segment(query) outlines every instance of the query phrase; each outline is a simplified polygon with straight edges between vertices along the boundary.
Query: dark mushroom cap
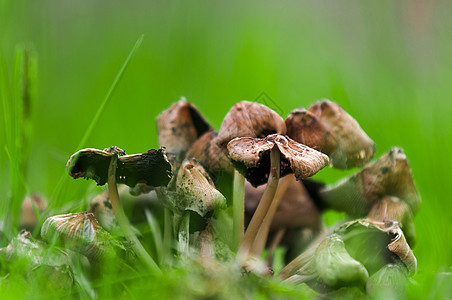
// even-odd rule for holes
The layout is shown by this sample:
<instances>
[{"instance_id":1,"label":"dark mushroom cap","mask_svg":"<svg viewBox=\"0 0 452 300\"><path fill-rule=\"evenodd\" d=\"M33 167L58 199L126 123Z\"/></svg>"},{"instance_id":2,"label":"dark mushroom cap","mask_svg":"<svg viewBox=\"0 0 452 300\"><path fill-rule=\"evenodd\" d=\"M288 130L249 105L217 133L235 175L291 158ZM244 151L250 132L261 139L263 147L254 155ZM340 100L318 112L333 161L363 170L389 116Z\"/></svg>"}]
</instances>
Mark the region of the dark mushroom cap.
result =
<instances>
[{"instance_id":1,"label":"dark mushroom cap","mask_svg":"<svg viewBox=\"0 0 452 300\"><path fill-rule=\"evenodd\" d=\"M123 155L118 157L116 176L117 183L123 183L133 188L137 183L143 183L149 186L166 186L170 180L172 175L171 170L171 166L166 157L164 148L157 150L152 149L142 154L128 155ZM108 170L110 163L112 157L118 154L118 152L112 153L109 149L103 150L88 148L79 151L71 156L67 164L69 174L75 179L82 177L95 180L98 185L104 185L108 179ZM126 154L122 150L121 154Z\"/></svg>"},{"instance_id":2,"label":"dark mushroom cap","mask_svg":"<svg viewBox=\"0 0 452 300\"><path fill-rule=\"evenodd\" d=\"M171 107L164 111L158 116L157 121L159 136L159 144L165 147L168 153L183 155L188 151L193 143L202 135L206 132L212 129L206 120L202 116L195 106L184 99L182 99L172 105Z\"/></svg>"},{"instance_id":3,"label":"dark mushroom cap","mask_svg":"<svg viewBox=\"0 0 452 300\"><path fill-rule=\"evenodd\" d=\"M246 101L241 101L233 106L224 118L218 133L217 142L221 149L225 149L227 144L233 139L239 137L246 137L263 138L268 135L276 133L281 134L286 134L286 126L283 119L275 112L264 105L258 103Z\"/></svg>"},{"instance_id":4,"label":"dark mushroom cap","mask_svg":"<svg viewBox=\"0 0 452 300\"><path fill-rule=\"evenodd\" d=\"M307 145L328 155L334 167L343 169L362 165L367 162L373 157L375 150L375 144L360 127L357 121L346 112L337 104L329 100L323 100L315 103L307 110L300 108L292 111L285 121L287 128L287 135L299 142Z\"/></svg>"},{"instance_id":5,"label":"dark mushroom cap","mask_svg":"<svg viewBox=\"0 0 452 300\"><path fill-rule=\"evenodd\" d=\"M274 134L261 139L246 137L233 139L228 145L229 156L237 170L243 174L252 185L256 187L267 182L270 170L270 150L276 146L279 150L281 154L281 177L291 173L293 173L298 180L312 176L328 164L328 157L322 153L282 135Z\"/></svg>"}]
</instances>

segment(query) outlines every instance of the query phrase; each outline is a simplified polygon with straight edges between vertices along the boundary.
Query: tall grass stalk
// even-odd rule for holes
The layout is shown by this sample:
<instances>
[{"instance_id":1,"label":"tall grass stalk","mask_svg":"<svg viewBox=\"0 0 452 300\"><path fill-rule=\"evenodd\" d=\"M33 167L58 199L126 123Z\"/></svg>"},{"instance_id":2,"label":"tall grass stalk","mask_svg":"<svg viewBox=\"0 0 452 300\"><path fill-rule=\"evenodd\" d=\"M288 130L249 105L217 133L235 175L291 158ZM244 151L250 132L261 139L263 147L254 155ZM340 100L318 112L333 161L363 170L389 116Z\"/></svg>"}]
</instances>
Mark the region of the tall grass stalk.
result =
<instances>
[{"instance_id":1,"label":"tall grass stalk","mask_svg":"<svg viewBox=\"0 0 452 300\"><path fill-rule=\"evenodd\" d=\"M8 236L14 235L17 231L20 220L20 211L26 188L25 180L26 176L28 159L30 151L31 129L31 108L36 96L37 60L35 52L31 49L22 46L17 48L15 58L12 86L9 83L5 63L1 63L1 96L4 115L6 144L4 146L4 150L9 160L10 180L10 193L4 207L5 215L5 231Z\"/></svg>"},{"instance_id":2,"label":"tall grass stalk","mask_svg":"<svg viewBox=\"0 0 452 300\"><path fill-rule=\"evenodd\" d=\"M99 106L96 112L82 138L79 143L74 152L80 149L85 146L86 142L97 124L111 98L132 58L137 50L140 46L145 35L141 35L136 42L130 52L116 76L113 82ZM61 195L62 189L65 183L69 178L66 174L66 170L63 170L63 173L55 188L51 198L53 201L53 207L59 207L61 199Z\"/></svg>"}]
</instances>

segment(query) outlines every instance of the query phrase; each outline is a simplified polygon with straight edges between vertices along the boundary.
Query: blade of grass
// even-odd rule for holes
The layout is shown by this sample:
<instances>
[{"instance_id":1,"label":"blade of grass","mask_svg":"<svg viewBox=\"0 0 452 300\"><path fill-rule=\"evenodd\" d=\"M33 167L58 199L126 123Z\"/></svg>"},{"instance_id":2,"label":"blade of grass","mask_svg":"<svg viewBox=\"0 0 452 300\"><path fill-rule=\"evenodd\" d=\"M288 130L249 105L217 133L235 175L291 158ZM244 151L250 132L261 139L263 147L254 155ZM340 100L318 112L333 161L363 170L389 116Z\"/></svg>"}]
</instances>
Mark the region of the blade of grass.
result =
<instances>
[{"instance_id":1,"label":"blade of grass","mask_svg":"<svg viewBox=\"0 0 452 300\"><path fill-rule=\"evenodd\" d=\"M113 82L99 106L95 114L83 136L81 140L76 148L74 152L82 148L85 144L98 122L104 111L107 104L109 103L116 88L130 62L136 51L140 46L144 37L143 33L138 39L133 47L130 52L116 76ZM55 188L51 198L53 201L53 207L57 207L60 205L61 193L63 186L70 176L66 176L66 170L64 170L62 175Z\"/></svg>"},{"instance_id":2,"label":"blade of grass","mask_svg":"<svg viewBox=\"0 0 452 300\"><path fill-rule=\"evenodd\" d=\"M159 225L155 218L149 209L145 209L145 215L150 228L153 239L155 246L157 257L157 259L160 263L162 258L163 244L160 226Z\"/></svg>"},{"instance_id":3,"label":"blade of grass","mask_svg":"<svg viewBox=\"0 0 452 300\"><path fill-rule=\"evenodd\" d=\"M34 100L35 96L36 77L36 55L33 50L21 46L16 49L12 87L12 91L8 91L8 82L3 62L1 71L2 81L2 98L4 113L6 144L4 148L9 159L10 179L10 195L6 204L5 229L7 235L15 235L19 226L21 205L23 201L26 189L25 182L31 135L31 126L30 122L31 108L31 104Z\"/></svg>"}]
</instances>

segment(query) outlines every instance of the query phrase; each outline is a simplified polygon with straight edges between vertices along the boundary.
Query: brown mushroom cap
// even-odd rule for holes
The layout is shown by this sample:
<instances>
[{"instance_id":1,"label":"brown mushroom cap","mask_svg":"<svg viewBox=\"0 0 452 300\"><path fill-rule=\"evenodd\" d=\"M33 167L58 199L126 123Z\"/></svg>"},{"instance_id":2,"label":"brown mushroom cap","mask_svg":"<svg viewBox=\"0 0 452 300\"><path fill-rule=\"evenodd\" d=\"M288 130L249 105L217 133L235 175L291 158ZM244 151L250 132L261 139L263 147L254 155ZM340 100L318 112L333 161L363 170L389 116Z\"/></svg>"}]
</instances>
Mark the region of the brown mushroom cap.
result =
<instances>
[{"instance_id":1,"label":"brown mushroom cap","mask_svg":"<svg viewBox=\"0 0 452 300\"><path fill-rule=\"evenodd\" d=\"M362 169L353 174L349 177L342 180L334 185L327 186L320 191L320 196L332 208L339 210L344 211L353 216L363 216L367 214L372 206L382 198L387 195L392 195L397 197L406 202L414 215L417 212L421 199L414 182L412 172L405 154L401 148L393 148L377 160L368 164Z\"/></svg>"},{"instance_id":2,"label":"brown mushroom cap","mask_svg":"<svg viewBox=\"0 0 452 300\"><path fill-rule=\"evenodd\" d=\"M190 159L194 158L201 163L201 164L209 174L210 176L215 177L218 172L224 171L229 173L233 172L233 167L230 161L225 152L221 150L217 144L217 132L213 131L209 131L204 134L195 142L187 153L186 158Z\"/></svg>"},{"instance_id":3,"label":"brown mushroom cap","mask_svg":"<svg viewBox=\"0 0 452 300\"><path fill-rule=\"evenodd\" d=\"M157 150L152 149L142 154L126 155L124 151L117 148L110 148L103 150L89 148L81 150L72 155L67 164L67 168L71 176L75 179L82 177L95 180L98 185L104 185L108 179L108 170L111 159L114 155L123 155L118 157L116 176L117 183L123 183L133 188L137 183L143 183L149 186L166 186L171 178L171 166L166 157L164 148Z\"/></svg>"},{"instance_id":4,"label":"brown mushroom cap","mask_svg":"<svg viewBox=\"0 0 452 300\"><path fill-rule=\"evenodd\" d=\"M159 144L165 147L168 153L183 155L188 151L193 143L202 135L206 132L212 129L208 123L203 117L194 105L182 99L172 105L171 107L164 111L158 116L157 121L159 136Z\"/></svg>"},{"instance_id":5,"label":"brown mushroom cap","mask_svg":"<svg viewBox=\"0 0 452 300\"><path fill-rule=\"evenodd\" d=\"M272 134L262 139L246 137L234 139L228 143L229 156L237 170L242 173L253 186L258 186L267 182L270 169L270 150L276 146L279 150L281 154L281 177L291 173L293 173L298 180L312 176L328 164L328 157L322 153L282 135Z\"/></svg>"},{"instance_id":6,"label":"brown mushroom cap","mask_svg":"<svg viewBox=\"0 0 452 300\"><path fill-rule=\"evenodd\" d=\"M286 134L286 126L283 119L275 112L264 105L258 103L246 101L241 101L233 106L224 118L218 133L217 142L221 149L226 149L227 144L233 139L239 137L246 137L263 138L268 135L276 133L281 134Z\"/></svg>"},{"instance_id":7,"label":"brown mushroom cap","mask_svg":"<svg viewBox=\"0 0 452 300\"><path fill-rule=\"evenodd\" d=\"M373 157L375 150L375 144L360 127L357 121L348 114L337 104L329 100L323 100L315 103L307 110L300 108L292 111L285 121L287 128L287 135L299 142L309 146L326 154L330 157L332 165L337 168L343 169L362 165L367 162Z\"/></svg>"}]
</instances>

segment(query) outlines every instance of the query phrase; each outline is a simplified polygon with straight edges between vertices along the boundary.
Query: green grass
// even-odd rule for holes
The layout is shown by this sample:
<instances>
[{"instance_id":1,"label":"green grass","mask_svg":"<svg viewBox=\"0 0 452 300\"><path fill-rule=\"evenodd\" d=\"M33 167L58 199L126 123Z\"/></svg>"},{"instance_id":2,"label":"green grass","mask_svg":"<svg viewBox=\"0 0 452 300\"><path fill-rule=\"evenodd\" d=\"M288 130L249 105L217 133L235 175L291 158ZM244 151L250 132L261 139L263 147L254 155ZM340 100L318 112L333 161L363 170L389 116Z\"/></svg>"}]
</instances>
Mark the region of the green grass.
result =
<instances>
[{"instance_id":1,"label":"green grass","mask_svg":"<svg viewBox=\"0 0 452 300\"><path fill-rule=\"evenodd\" d=\"M16 44L33 43L39 62L38 87L35 102L31 104L30 122L32 131L28 169L24 181L29 192L38 192L47 197L54 213L85 209L90 198L101 190L90 182L67 180L56 200L51 197L62 177L66 162L85 135L126 54L139 35L144 33L146 37L84 145L101 149L115 144L131 153L143 152L158 146L155 123L156 115L183 95L194 103L216 128L234 102L245 99L254 101L264 90L273 100L258 99L276 109L274 102L285 117L294 107L305 106L322 97L337 101L357 120L377 145L377 157L396 145L402 147L408 156L423 203L415 220L418 238L414 251L419 263L419 270L408 290L413 298L440 297L445 275L438 274L452 271L452 239L450 215L452 205L448 188L452 179L450 156L452 152L452 56L452 33L451 6L445 2L344 1L286 1L282 4L270 1L232 2L211 1L207 2L117 1L58 1L0 0L0 17L1 91L2 99L11 99L13 92L4 87L13 86ZM9 148L12 163L4 151L15 137L8 125L18 121L17 111L2 106L2 120L0 127L0 194L3 214L11 196L15 195L17 205L21 194L10 187L22 185L17 171L18 160L17 151ZM353 171L341 171L330 169L321 172L316 178L332 183ZM18 282L12 289L19 294L25 293ZM17 100L10 105L20 105Z\"/></svg>"}]
</instances>

